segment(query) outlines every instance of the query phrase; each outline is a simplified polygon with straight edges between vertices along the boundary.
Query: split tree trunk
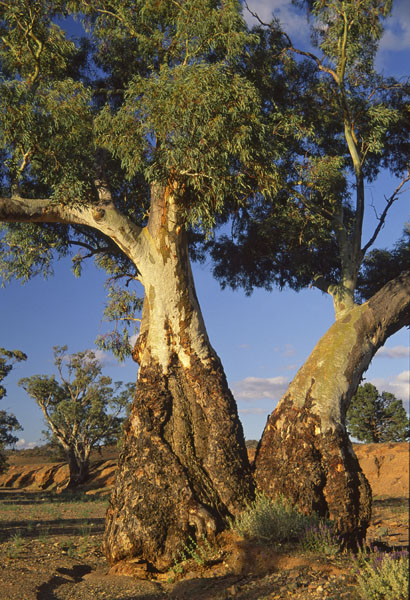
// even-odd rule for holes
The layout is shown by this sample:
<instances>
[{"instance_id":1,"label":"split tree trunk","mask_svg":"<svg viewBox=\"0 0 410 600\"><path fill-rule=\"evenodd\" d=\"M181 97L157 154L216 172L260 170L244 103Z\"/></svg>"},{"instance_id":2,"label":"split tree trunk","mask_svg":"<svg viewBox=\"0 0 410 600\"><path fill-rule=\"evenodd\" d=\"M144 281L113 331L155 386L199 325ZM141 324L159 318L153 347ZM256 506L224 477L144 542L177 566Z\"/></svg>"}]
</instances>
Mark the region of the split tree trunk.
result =
<instances>
[{"instance_id":1,"label":"split tree trunk","mask_svg":"<svg viewBox=\"0 0 410 600\"><path fill-rule=\"evenodd\" d=\"M189 262L186 236L172 195L154 189L155 196L148 226L143 233L146 245L145 260L138 261L145 292L144 306L140 334L132 356L140 365L134 403L128 423L115 486L108 511L104 543L106 556L111 563L129 559L140 559L152 570L167 571L182 544L188 537L213 536L228 516L237 513L253 495L253 484L242 431L235 402L229 390L220 361L209 343L196 295Z\"/></svg>"},{"instance_id":2,"label":"split tree trunk","mask_svg":"<svg viewBox=\"0 0 410 600\"><path fill-rule=\"evenodd\" d=\"M316 512L334 521L346 547L354 549L362 545L371 516L371 490L354 453L345 426L346 411L364 372L368 367L375 353L388 337L410 322L410 271L387 284L365 304L352 308L327 331L297 374L275 410L268 419L255 457L255 476L258 487L272 497L281 493L306 513Z\"/></svg>"}]
</instances>

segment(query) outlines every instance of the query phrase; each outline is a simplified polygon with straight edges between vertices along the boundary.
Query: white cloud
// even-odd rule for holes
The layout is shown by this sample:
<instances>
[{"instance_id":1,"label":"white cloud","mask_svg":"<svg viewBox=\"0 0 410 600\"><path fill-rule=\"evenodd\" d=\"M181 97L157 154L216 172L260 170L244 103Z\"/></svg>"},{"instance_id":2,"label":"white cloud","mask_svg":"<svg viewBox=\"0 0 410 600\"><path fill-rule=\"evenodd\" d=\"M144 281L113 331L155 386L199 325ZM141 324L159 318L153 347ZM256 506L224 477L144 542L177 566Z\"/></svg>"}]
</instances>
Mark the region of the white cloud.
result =
<instances>
[{"instance_id":1,"label":"white cloud","mask_svg":"<svg viewBox=\"0 0 410 600\"><path fill-rule=\"evenodd\" d=\"M396 0L393 6L392 16L387 19L385 23L385 31L381 41L380 48L381 52L388 51L401 51L410 49L410 13L408 0Z\"/></svg>"},{"instance_id":2,"label":"white cloud","mask_svg":"<svg viewBox=\"0 0 410 600\"><path fill-rule=\"evenodd\" d=\"M36 442L25 442L27 441L23 438L22 438L18 440L15 445L16 449L20 450L25 449L31 449L37 446L39 444Z\"/></svg>"},{"instance_id":3,"label":"white cloud","mask_svg":"<svg viewBox=\"0 0 410 600\"><path fill-rule=\"evenodd\" d=\"M132 347L134 346L139 336L139 334L137 333L129 337L129 342Z\"/></svg>"},{"instance_id":4,"label":"white cloud","mask_svg":"<svg viewBox=\"0 0 410 600\"><path fill-rule=\"evenodd\" d=\"M286 390L289 384L289 380L282 376L272 378L266 378L248 377L242 380L235 382L232 386L234 395L237 400L253 400L265 398L275 400L279 400Z\"/></svg>"},{"instance_id":5,"label":"white cloud","mask_svg":"<svg viewBox=\"0 0 410 600\"><path fill-rule=\"evenodd\" d=\"M406 370L390 378L373 378L369 381L378 388L379 392L387 391L394 394L398 398L402 400L407 411L409 410L410 388L410 371Z\"/></svg>"},{"instance_id":6,"label":"white cloud","mask_svg":"<svg viewBox=\"0 0 410 600\"><path fill-rule=\"evenodd\" d=\"M393 347L387 348L389 347L381 347L377 352L375 356L376 358L381 357L385 357L394 359L401 358L409 358L410 354L410 348L406 346L402 345L398 345Z\"/></svg>"},{"instance_id":7,"label":"white cloud","mask_svg":"<svg viewBox=\"0 0 410 600\"><path fill-rule=\"evenodd\" d=\"M96 359L100 364L102 366L118 366L118 362L117 361L112 354L111 354L100 349L93 349L92 351L94 354Z\"/></svg>"},{"instance_id":8,"label":"white cloud","mask_svg":"<svg viewBox=\"0 0 410 600\"><path fill-rule=\"evenodd\" d=\"M266 415L270 414L271 411L272 413L272 408L270 409L258 407L254 407L256 408L240 409L238 410L239 414L247 415L252 414L262 414Z\"/></svg>"}]
</instances>

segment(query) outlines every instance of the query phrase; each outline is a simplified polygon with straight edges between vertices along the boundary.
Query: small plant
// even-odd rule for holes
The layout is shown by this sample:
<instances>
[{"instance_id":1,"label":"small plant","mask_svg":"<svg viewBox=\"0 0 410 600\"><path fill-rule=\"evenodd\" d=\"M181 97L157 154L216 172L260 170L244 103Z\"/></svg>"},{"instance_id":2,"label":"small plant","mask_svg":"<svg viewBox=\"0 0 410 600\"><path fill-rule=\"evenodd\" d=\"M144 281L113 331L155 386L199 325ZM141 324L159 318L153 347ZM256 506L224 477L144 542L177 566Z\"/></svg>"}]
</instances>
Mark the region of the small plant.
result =
<instances>
[{"instance_id":1,"label":"small plant","mask_svg":"<svg viewBox=\"0 0 410 600\"><path fill-rule=\"evenodd\" d=\"M76 558L77 555L76 552L75 546L72 540L68 540L65 545L64 549L67 555L71 558Z\"/></svg>"},{"instance_id":2,"label":"small plant","mask_svg":"<svg viewBox=\"0 0 410 600\"><path fill-rule=\"evenodd\" d=\"M190 535L187 542L182 544L182 549L178 551L177 555L174 559L174 564L170 569L173 575L169 577L168 581L172 582L176 575L182 573L184 569L182 564L192 559L193 559L199 567L216 558L216 549L212 547L208 539L203 534L198 541L194 540Z\"/></svg>"},{"instance_id":3,"label":"small plant","mask_svg":"<svg viewBox=\"0 0 410 600\"><path fill-rule=\"evenodd\" d=\"M409 554L406 550L401 552L364 554L360 555L356 562L357 571L356 574L360 597L364 600L408 600L409 578Z\"/></svg>"},{"instance_id":4,"label":"small plant","mask_svg":"<svg viewBox=\"0 0 410 600\"><path fill-rule=\"evenodd\" d=\"M21 533L22 532L16 532L11 538L11 540L14 546L19 549L23 545L24 541L24 539Z\"/></svg>"},{"instance_id":5,"label":"small plant","mask_svg":"<svg viewBox=\"0 0 410 600\"><path fill-rule=\"evenodd\" d=\"M10 543L7 548L6 555L9 559L17 558L21 550L24 542L24 538L22 536L20 532L16 532L10 539Z\"/></svg>"},{"instance_id":6,"label":"small plant","mask_svg":"<svg viewBox=\"0 0 410 600\"><path fill-rule=\"evenodd\" d=\"M331 523L324 521L318 521L317 524L311 526L306 529L302 539L302 546L305 551L330 555L336 554L340 551L341 547L340 541Z\"/></svg>"},{"instance_id":7,"label":"small plant","mask_svg":"<svg viewBox=\"0 0 410 600\"><path fill-rule=\"evenodd\" d=\"M6 557L9 559L13 559L18 557L19 553L19 552L13 545L9 545L7 548L6 553Z\"/></svg>"},{"instance_id":8,"label":"small plant","mask_svg":"<svg viewBox=\"0 0 410 600\"><path fill-rule=\"evenodd\" d=\"M231 527L240 535L246 539L255 539L260 542L270 545L279 545L286 542L294 541L300 539L307 527L312 525L318 520L314 517L306 517L294 508L291 505L283 496L279 496L274 500L267 498L264 494L258 493L254 501L234 520L230 522Z\"/></svg>"},{"instance_id":9,"label":"small plant","mask_svg":"<svg viewBox=\"0 0 410 600\"><path fill-rule=\"evenodd\" d=\"M29 534L30 533L34 530L34 523L33 521L29 521L26 526L26 530Z\"/></svg>"}]
</instances>

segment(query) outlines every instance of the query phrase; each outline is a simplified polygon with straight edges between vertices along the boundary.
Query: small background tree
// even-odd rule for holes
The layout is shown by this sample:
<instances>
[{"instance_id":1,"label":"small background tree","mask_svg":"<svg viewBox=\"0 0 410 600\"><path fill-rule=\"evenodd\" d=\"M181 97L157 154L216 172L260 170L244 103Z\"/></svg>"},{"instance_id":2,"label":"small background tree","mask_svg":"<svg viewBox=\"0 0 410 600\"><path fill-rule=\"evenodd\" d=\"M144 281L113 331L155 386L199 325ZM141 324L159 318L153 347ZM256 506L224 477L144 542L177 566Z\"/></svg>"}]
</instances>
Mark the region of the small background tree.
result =
<instances>
[{"instance_id":1,"label":"small background tree","mask_svg":"<svg viewBox=\"0 0 410 600\"><path fill-rule=\"evenodd\" d=\"M368 443L393 442L405 441L409 439L409 419L407 416L401 400L397 398L391 393L383 391L381 394L373 384L369 383L365 383L364 385L360 385L355 395L347 412L346 419L347 427L350 435L363 442Z\"/></svg>"},{"instance_id":2,"label":"small background tree","mask_svg":"<svg viewBox=\"0 0 410 600\"><path fill-rule=\"evenodd\" d=\"M89 462L91 450L97 445L114 443L121 431L123 419L121 415L129 404L135 385L130 383L121 390L122 382L113 383L110 377L102 375L102 368L94 352L89 350L70 355L67 354L67 346L54 347L55 364L57 367L61 383L56 380L55 376L37 375L21 379L19 383L41 408L49 431L45 432L49 440L56 441L64 450L69 466L70 478L69 485L73 487L86 481L89 473Z\"/></svg>"},{"instance_id":3,"label":"small background tree","mask_svg":"<svg viewBox=\"0 0 410 600\"><path fill-rule=\"evenodd\" d=\"M13 435L13 431L21 429L21 427L15 416L3 410L0 410L0 473L4 472L7 467L7 461L4 452L5 446L11 445L16 443L18 438ZM13 368L13 363L24 360L28 357L23 352L15 350L13 352L0 347L0 399L6 396L6 389L1 383Z\"/></svg>"}]
</instances>

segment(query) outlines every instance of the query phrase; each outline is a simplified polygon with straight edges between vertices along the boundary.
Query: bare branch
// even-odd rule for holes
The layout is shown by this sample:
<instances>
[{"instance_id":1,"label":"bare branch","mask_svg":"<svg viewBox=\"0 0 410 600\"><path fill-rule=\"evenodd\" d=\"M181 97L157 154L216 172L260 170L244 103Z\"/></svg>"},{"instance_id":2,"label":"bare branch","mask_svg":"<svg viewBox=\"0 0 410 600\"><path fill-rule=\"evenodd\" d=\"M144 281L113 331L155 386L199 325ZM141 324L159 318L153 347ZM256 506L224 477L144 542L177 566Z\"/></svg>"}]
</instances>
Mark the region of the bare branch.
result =
<instances>
[{"instance_id":1,"label":"bare branch","mask_svg":"<svg viewBox=\"0 0 410 600\"><path fill-rule=\"evenodd\" d=\"M384 225L389 210L393 204L404 191L403 188L410 180L410 168L407 172L407 174L396 188L393 193L386 201L386 205L379 219L379 222L372 236L366 245L362 248L361 252L363 258L369 248L373 245L380 231Z\"/></svg>"}]
</instances>

